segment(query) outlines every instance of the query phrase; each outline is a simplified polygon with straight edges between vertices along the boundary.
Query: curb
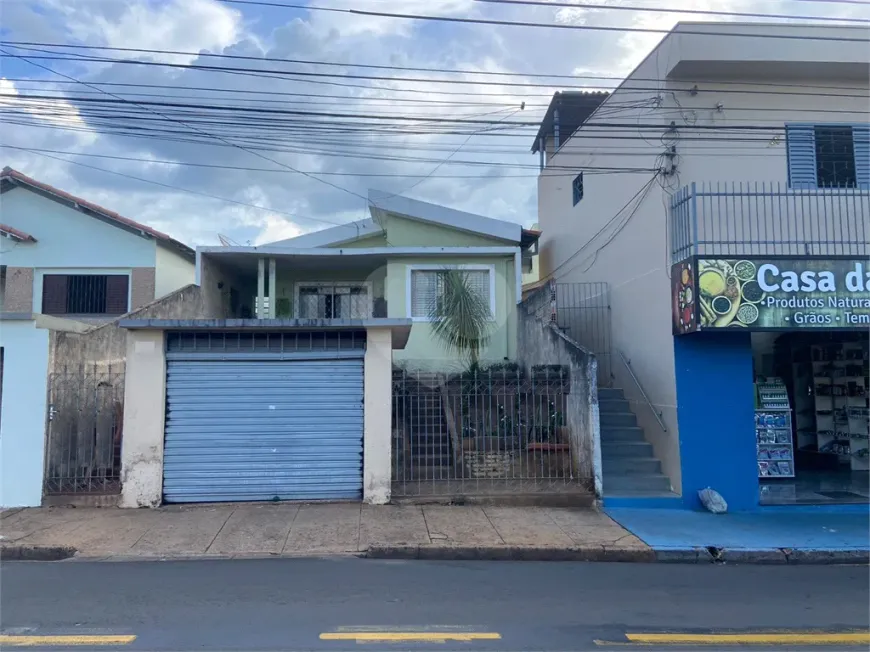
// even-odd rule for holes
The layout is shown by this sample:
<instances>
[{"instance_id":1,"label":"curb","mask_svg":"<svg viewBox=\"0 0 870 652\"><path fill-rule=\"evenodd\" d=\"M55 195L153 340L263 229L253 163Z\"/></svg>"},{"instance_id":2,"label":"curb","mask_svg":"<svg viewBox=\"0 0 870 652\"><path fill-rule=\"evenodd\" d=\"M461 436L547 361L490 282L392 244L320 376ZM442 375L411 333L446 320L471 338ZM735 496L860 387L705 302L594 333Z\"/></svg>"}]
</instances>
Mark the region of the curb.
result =
<instances>
[{"instance_id":1,"label":"curb","mask_svg":"<svg viewBox=\"0 0 870 652\"><path fill-rule=\"evenodd\" d=\"M784 565L870 565L870 549L843 549L839 550L811 549L733 549L709 547L710 548L662 548L654 550L655 561L666 563L703 564L708 563L725 564Z\"/></svg>"},{"instance_id":2,"label":"curb","mask_svg":"<svg viewBox=\"0 0 870 652\"><path fill-rule=\"evenodd\" d=\"M64 546L36 546L14 545L4 545L0 547L0 560L5 561L59 561L73 557L77 552L75 548Z\"/></svg>"},{"instance_id":3,"label":"curb","mask_svg":"<svg viewBox=\"0 0 870 652\"><path fill-rule=\"evenodd\" d=\"M624 548L609 548L601 545L569 547L410 545L375 544L364 551L273 553L201 554L191 553L135 555L113 554L96 555L80 554L75 548L67 546L32 546L8 544L0 547L0 561L50 561L113 562L202 561L253 559L318 559L339 557L384 560L475 561L521 561L704 564L789 565L870 565L870 550L846 549L839 550L787 549L670 548L658 549L630 547Z\"/></svg>"},{"instance_id":4,"label":"curb","mask_svg":"<svg viewBox=\"0 0 870 652\"><path fill-rule=\"evenodd\" d=\"M396 560L467 561L565 561L645 563L656 561L653 552L647 548L606 548L602 546L578 547L488 546L456 546L372 545L362 554L367 559Z\"/></svg>"}]
</instances>

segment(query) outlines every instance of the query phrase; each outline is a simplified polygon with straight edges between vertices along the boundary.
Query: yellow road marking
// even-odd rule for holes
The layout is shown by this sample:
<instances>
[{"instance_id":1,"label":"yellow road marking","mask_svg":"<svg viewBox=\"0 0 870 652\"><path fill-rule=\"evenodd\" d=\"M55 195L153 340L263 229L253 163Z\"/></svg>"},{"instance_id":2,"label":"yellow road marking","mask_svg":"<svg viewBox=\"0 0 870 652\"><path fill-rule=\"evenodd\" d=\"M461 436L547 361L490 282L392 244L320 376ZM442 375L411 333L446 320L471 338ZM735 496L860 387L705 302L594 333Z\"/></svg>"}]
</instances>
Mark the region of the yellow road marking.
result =
<instances>
[{"instance_id":1,"label":"yellow road marking","mask_svg":"<svg viewBox=\"0 0 870 652\"><path fill-rule=\"evenodd\" d=\"M870 645L870 631L862 632L831 632L749 633L717 634L687 633L627 633L626 638L631 642L637 644L663 644L732 645L760 644L773 645Z\"/></svg>"},{"instance_id":2,"label":"yellow road marking","mask_svg":"<svg viewBox=\"0 0 870 652\"><path fill-rule=\"evenodd\" d=\"M136 640L136 635L13 635L0 635L0 646L67 646L90 645L127 645Z\"/></svg>"},{"instance_id":3,"label":"yellow road marking","mask_svg":"<svg viewBox=\"0 0 870 652\"><path fill-rule=\"evenodd\" d=\"M343 641L380 642L438 642L455 641L468 642L478 640L501 640L500 634L492 632L386 632L359 631L361 632L329 632L320 634L320 640Z\"/></svg>"}]
</instances>

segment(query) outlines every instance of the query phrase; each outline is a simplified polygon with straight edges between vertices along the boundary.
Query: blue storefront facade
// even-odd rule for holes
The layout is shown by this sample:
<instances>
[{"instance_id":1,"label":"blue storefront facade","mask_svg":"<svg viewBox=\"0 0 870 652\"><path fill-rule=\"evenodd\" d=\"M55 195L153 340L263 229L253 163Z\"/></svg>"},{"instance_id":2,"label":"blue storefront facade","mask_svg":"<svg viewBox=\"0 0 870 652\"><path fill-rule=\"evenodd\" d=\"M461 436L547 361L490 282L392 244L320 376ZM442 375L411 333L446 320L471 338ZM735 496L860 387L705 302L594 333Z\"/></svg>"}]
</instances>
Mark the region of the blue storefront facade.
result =
<instances>
[{"instance_id":1,"label":"blue storefront facade","mask_svg":"<svg viewBox=\"0 0 870 652\"><path fill-rule=\"evenodd\" d=\"M682 491L678 501L633 501L632 506L702 508L697 491L711 486L728 501L729 511L752 512L779 505L842 509L865 509L870 497L868 442L868 350L870 331L870 192L866 188L819 190L763 191L750 200L744 190L740 200L765 215L771 202L781 209L776 227L763 239L763 218L734 226L734 215L726 209L729 194L690 187L676 194L671 209L671 290L674 361ZM717 210L704 210L706 205L718 204Z\"/></svg>"}]
</instances>

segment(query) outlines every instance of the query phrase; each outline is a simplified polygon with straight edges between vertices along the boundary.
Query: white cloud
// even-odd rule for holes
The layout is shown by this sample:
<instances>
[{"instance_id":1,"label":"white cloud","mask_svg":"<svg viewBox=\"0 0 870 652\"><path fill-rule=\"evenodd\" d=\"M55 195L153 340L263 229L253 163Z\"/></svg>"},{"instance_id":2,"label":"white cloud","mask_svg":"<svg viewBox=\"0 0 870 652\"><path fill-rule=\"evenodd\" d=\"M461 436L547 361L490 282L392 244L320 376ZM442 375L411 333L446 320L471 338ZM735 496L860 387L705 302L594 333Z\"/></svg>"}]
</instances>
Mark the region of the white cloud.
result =
<instances>
[{"instance_id":1,"label":"white cloud","mask_svg":"<svg viewBox=\"0 0 870 652\"><path fill-rule=\"evenodd\" d=\"M60 16L70 38L81 43L112 47L171 50L198 52L202 50L219 51L237 42L243 34L242 13L229 5L211 0L169 0L158 3L147 0L127 0L121 3L110 0L36 0L35 5L40 11ZM188 64L195 57L175 56L160 59ZM112 52L113 57L132 56Z\"/></svg>"}]
</instances>

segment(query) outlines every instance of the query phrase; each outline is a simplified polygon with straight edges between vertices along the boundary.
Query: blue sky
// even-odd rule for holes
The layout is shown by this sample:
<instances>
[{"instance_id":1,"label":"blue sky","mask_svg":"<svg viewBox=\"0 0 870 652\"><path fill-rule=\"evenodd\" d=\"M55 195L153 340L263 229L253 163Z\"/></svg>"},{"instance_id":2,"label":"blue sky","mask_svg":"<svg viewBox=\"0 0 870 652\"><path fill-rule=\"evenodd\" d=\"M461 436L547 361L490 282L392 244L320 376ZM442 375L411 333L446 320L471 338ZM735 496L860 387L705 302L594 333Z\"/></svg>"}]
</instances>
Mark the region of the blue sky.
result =
<instances>
[{"instance_id":1,"label":"blue sky","mask_svg":"<svg viewBox=\"0 0 870 652\"><path fill-rule=\"evenodd\" d=\"M479 70L518 73L511 82L554 83L549 88L439 84L432 73L376 71L380 74L425 78L420 83L352 80L351 88L317 80L281 79L154 66L38 59L55 74L13 57L0 58L0 85L4 94L51 93L53 113L46 113L44 103L28 105L20 123L3 125L2 144L51 151L49 156L7 148L0 152L5 164L158 228L192 244L215 244L219 232L238 242L267 242L365 216L364 194L372 187L528 225L536 220L536 156L529 151L535 129L526 128L527 138L430 134L373 134L344 144L341 131L323 135L285 130L276 141L285 151L268 153L280 166L220 141L209 145L154 138L132 138L109 133L78 98L101 95L94 88L70 83L62 74L89 83L156 85L154 100L247 104L294 109L397 114L426 119L494 113L495 119L538 121L552 93L562 87L558 80L523 77L521 73L624 75L660 40L661 35L463 25L225 3L214 0L4 0L0 6L0 34L7 41L204 52L352 63ZM689 15L522 6L506 7L466 0L319 0L322 6L363 8L377 11L549 22L669 28L680 18L700 19ZM668 8L870 17L867 7L787 0L670 0ZM180 64L258 66L258 62L222 60L195 55L162 57L142 53L100 52L104 56ZM658 0L598 0L599 4L663 6ZM234 89L234 97L192 90L200 87ZM49 54L4 46L5 51L32 58ZM119 96L142 89L101 86ZM188 164L234 166L243 170L208 169ZM373 73L349 66L337 69L346 74ZM310 176L294 174L283 165L310 172ZM436 100L416 103L395 98ZM127 177L147 178L160 186Z\"/></svg>"}]
</instances>

